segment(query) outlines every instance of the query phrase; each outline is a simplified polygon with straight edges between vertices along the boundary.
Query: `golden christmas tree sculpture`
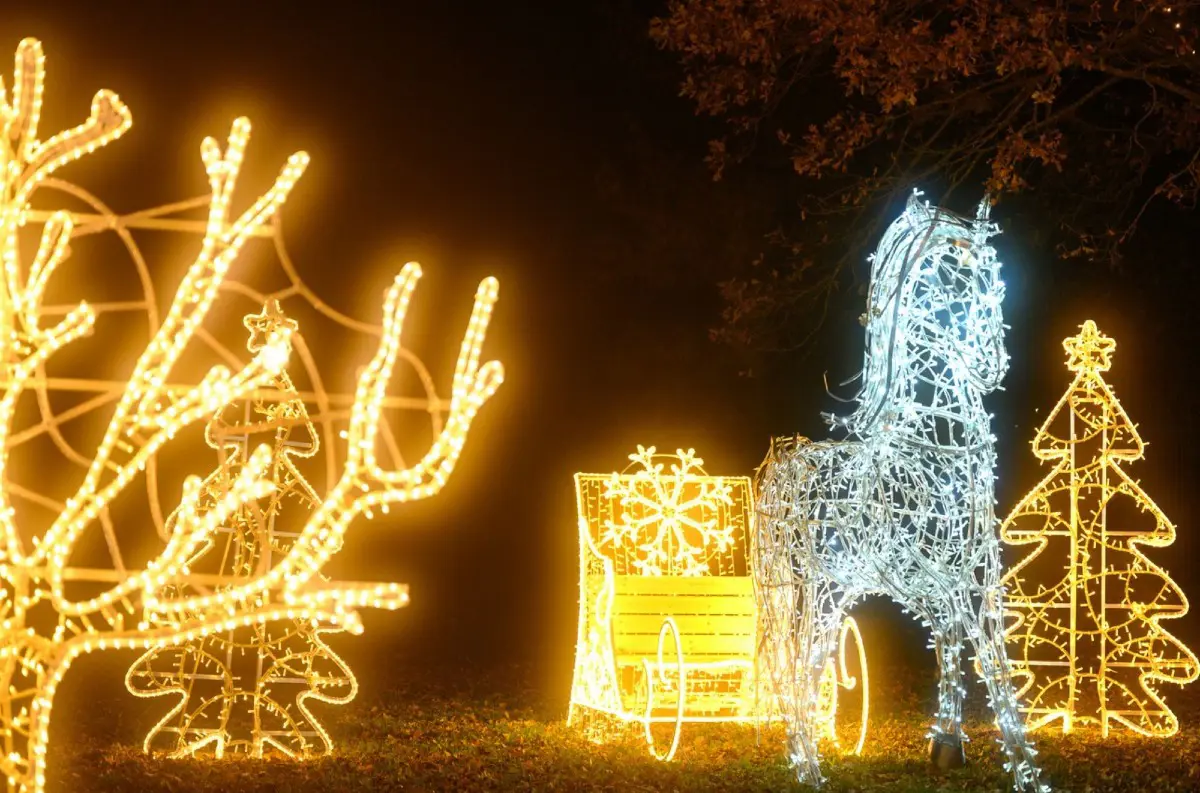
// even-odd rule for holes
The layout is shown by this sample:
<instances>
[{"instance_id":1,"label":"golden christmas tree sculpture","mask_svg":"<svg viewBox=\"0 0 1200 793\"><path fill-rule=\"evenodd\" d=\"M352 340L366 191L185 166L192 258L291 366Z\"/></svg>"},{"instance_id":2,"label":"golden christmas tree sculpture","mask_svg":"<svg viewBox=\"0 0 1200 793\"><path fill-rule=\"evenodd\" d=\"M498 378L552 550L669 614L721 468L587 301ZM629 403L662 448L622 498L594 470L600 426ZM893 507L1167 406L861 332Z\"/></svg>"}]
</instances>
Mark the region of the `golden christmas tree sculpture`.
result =
<instances>
[{"instance_id":1,"label":"golden christmas tree sculpture","mask_svg":"<svg viewBox=\"0 0 1200 793\"><path fill-rule=\"evenodd\" d=\"M358 685L352 673L322 639L320 634L342 630L321 621L296 619L238 627L177 646L150 649L130 667L126 681L129 691L142 697L177 696L179 701L146 736L145 751L162 750L176 757L205 752L220 757L230 752L260 757L273 749L291 757L330 752L333 743L306 706L306 699L343 704L354 698ZM309 515L319 507L321 498L297 468L295 459L313 457L319 450L318 434L287 372L280 372L273 387L283 396L278 401L244 400L232 422L228 417L235 406L228 406L211 419L204 437L220 456L218 469L204 480L199 512L205 513L230 490L255 445L263 442L272 448L267 470L274 487L266 497L242 504L190 560L189 569L231 579L250 576L287 553ZM285 316L276 300L269 300L260 313L243 319L250 334L247 350L257 353L271 336L283 329L294 332L297 323ZM176 625L179 615L149 620L155 625ZM195 596L194 586L173 590L174 597Z\"/></svg>"},{"instance_id":2,"label":"golden christmas tree sculpture","mask_svg":"<svg viewBox=\"0 0 1200 793\"><path fill-rule=\"evenodd\" d=\"M1178 730L1178 721L1156 689L1161 682L1184 684L1195 680L1200 672L1197 656L1163 628L1161 621L1182 617L1188 610L1187 598L1166 572L1144 555L1142 548L1168 546L1175 540L1175 527L1121 465L1142 458L1145 445L1101 373L1109 369L1115 343L1088 320L1077 335L1062 342L1075 378L1031 443L1035 454L1055 467L1016 507L1002 525L1002 539L1012 545L1034 547L1005 576L1010 655L1031 729L1061 720L1064 733L1081 724L1097 725L1106 737L1114 724L1151 736L1170 736Z\"/></svg>"}]
</instances>

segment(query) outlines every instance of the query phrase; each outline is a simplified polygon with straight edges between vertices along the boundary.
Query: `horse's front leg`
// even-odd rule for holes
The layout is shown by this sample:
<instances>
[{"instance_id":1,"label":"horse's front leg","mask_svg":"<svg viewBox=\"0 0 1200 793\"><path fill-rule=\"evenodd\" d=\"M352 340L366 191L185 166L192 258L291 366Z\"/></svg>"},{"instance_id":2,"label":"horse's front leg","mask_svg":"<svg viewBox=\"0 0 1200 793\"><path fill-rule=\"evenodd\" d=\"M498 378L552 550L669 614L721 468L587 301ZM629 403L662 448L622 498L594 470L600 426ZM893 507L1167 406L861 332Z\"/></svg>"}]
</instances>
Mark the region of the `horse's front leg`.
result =
<instances>
[{"instance_id":1,"label":"horse's front leg","mask_svg":"<svg viewBox=\"0 0 1200 793\"><path fill-rule=\"evenodd\" d=\"M756 558L755 580L759 637L756 658L756 675L760 689L765 685L770 696L765 709L783 719L790 747L802 730L806 698L806 675L798 673L801 658L805 657L804 643L808 640L803 616L805 580L794 574L790 549L785 543L760 541L759 553ZM794 761L798 755L807 763L807 755L801 746L799 753L793 748L790 753ZM770 535L769 540L778 539Z\"/></svg>"},{"instance_id":2,"label":"horse's front leg","mask_svg":"<svg viewBox=\"0 0 1200 793\"><path fill-rule=\"evenodd\" d=\"M930 626L939 669L938 708L930 734L930 760L935 767L944 770L965 766L964 744L966 737L962 727L962 709L965 692L961 663L964 635L961 618L950 604L933 606L926 614Z\"/></svg>"},{"instance_id":3,"label":"horse's front leg","mask_svg":"<svg viewBox=\"0 0 1200 793\"><path fill-rule=\"evenodd\" d=\"M1010 668L1005 647L1002 612L1002 591L997 583L984 592L978 615L964 623L967 635L974 647L978 661L978 670L988 690L990 703L1002 735L1002 741L1014 779L1014 788L1025 793L1049 793L1050 787L1042 781L1042 776L1035 759L1036 752L1026 736L1024 721L1009 673Z\"/></svg>"}]
</instances>

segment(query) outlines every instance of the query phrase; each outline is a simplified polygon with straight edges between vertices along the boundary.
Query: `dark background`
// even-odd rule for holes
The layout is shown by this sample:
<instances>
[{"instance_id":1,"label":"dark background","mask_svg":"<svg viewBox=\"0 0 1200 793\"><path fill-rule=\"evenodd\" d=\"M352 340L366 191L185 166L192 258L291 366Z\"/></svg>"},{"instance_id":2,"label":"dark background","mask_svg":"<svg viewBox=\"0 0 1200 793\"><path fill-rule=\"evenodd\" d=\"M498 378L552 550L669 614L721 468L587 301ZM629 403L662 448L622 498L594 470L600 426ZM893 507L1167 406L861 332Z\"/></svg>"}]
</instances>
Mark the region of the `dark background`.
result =
<instances>
[{"instance_id":1,"label":"dark background","mask_svg":"<svg viewBox=\"0 0 1200 793\"><path fill-rule=\"evenodd\" d=\"M818 412L838 407L823 391L822 374L835 383L855 373L862 357L861 298L850 289L806 352L756 362L756 378L739 376L747 361L707 341L720 309L715 283L758 248L778 204L779 176L744 171L714 185L701 162L711 128L677 94L678 72L645 36L657 4L582 2L224 3L8 2L0 16L0 50L11 52L24 35L42 38L48 58L46 133L80 121L96 88L112 88L131 106L136 123L127 137L64 177L82 181L122 212L205 192L197 144L204 134L223 138L234 115L247 114L255 124L241 199L262 188L290 151L308 149L314 160L285 211L289 247L309 284L340 309L373 319L389 275L410 258L426 268L408 346L429 363L445 393L475 284L487 273L498 276L502 289L484 354L505 361L508 381L477 419L456 473L438 498L392 511L392 520L357 524L331 570L341 577L409 582L414 604L399 613L366 613L366 635L332 640L364 683L364 697L386 685L392 663L534 663L548 690L560 690L565 710L575 634L577 559L572 473L620 469L637 443L697 448L713 474L750 474L775 433L823 434ZM1193 497L1197 470L1197 234L1194 217L1170 209L1151 214L1122 271L1059 263L1035 235L1013 227L1001 206L994 215L1007 232L997 242L1005 264L1011 369L1004 392L992 397L1000 446L999 513L1040 478L1027 441L1070 380L1059 342L1089 316L1119 342L1110 381L1149 444L1147 458L1129 468L1180 529L1174 546L1151 554L1192 594L1199 592L1200 516ZM872 656L912 651L920 638L892 607L872 603L865 619ZM1200 636L1196 615L1166 626L1196 647ZM363 357L356 351L334 364L350 370Z\"/></svg>"}]
</instances>

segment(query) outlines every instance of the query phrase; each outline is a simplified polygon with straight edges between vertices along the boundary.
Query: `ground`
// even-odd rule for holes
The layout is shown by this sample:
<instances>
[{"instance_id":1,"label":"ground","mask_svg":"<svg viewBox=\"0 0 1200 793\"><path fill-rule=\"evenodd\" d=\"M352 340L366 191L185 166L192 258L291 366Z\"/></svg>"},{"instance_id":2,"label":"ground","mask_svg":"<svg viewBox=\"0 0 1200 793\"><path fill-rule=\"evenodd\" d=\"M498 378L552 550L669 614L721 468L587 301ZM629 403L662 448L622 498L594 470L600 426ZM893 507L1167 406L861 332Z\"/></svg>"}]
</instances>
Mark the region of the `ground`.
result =
<instances>
[{"instance_id":1,"label":"ground","mask_svg":"<svg viewBox=\"0 0 1200 793\"><path fill-rule=\"evenodd\" d=\"M565 694L547 691L532 667L510 666L490 670L415 665L393 669L382 687L377 678L351 706L324 708L325 721L338 746L333 756L307 763L275 760L170 761L144 756L137 735L161 713L159 703L130 700L122 690L84 710L71 705L57 711L51 738L50 792L143 793L308 793L404 791L778 791L801 790L786 765L779 731L735 726L686 727L676 762L660 763L651 759L637 733L618 743L597 747L565 724ZM1010 788L976 693L972 695L968 767L940 777L927 766L924 733L932 703L933 680L920 674L890 674L873 679L872 722L863 756L846 758L831 751L826 763L830 791L971 791L1000 793ZM1200 791L1200 685L1164 692L1184 723L1180 734L1166 741L1121 734L1104 741L1092 733L1036 735L1041 760L1056 791L1083 793Z\"/></svg>"}]
</instances>

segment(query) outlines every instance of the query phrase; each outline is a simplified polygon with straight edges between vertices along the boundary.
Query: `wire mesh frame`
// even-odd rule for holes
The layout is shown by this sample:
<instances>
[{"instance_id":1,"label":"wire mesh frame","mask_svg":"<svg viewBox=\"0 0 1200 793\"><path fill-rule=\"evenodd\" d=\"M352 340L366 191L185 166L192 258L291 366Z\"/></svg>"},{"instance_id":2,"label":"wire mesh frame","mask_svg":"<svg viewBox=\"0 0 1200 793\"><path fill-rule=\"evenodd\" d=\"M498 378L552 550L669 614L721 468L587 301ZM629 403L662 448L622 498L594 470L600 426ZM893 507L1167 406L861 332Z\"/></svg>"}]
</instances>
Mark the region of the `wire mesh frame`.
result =
<instances>
[{"instance_id":1,"label":"wire mesh frame","mask_svg":"<svg viewBox=\"0 0 1200 793\"><path fill-rule=\"evenodd\" d=\"M1002 633L999 539L994 512L994 439L984 397L998 387L1007 368L999 261L988 239L999 230L989 221L990 201L983 200L973 220L924 203L914 192L900 217L889 225L872 259L868 307L860 320L868 332L857 407L847 416L826 416L832 426L846 430L848 439L811 442L802 437L777 439L759 470L754 563L768 651L762 652L772 688L788 723L790 757L801 782L823 783L814 714L822 669L835 648L835 637L846 612L866 594L884 593L914 612L931 629L940 669L937 717L928 735L934 763L957 764L963 761L961 656L968 645L975 651L979 673L988 690L1015 788L1024 791L1046 791L1017 703Z\"/></svg>"}]
</instances>

